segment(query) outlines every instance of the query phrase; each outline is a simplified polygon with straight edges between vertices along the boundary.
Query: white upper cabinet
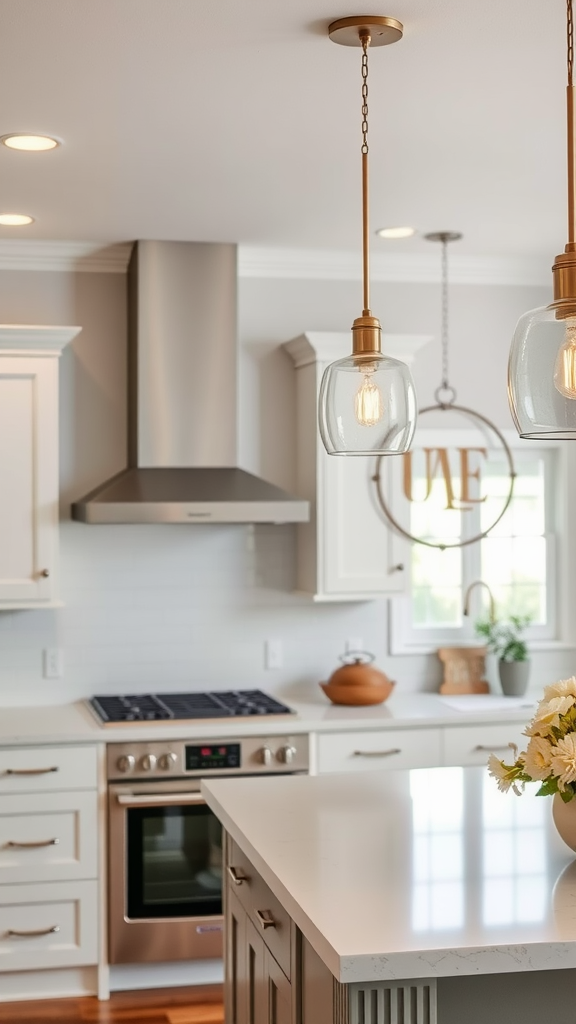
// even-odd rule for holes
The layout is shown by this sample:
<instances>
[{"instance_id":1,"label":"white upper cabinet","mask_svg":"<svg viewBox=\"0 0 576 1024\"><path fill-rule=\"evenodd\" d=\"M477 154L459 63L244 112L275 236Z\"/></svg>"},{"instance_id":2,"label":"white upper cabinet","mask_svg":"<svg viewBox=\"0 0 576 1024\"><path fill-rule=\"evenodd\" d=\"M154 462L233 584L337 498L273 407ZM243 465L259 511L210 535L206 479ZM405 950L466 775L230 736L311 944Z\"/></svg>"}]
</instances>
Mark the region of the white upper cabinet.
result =
<instances>
[{"instance_id":1,"label":"white upper cabinet","mask_svg":"<svg viewBox=\"0 0 576 1024\"><path fill-rule=\"evenodd\" d=\"M0 610L33 607L49 607L57 602L58 552L58 359L65 345L80 332L77 327L17 326L0 325Z\"/></svg>"},{"instance_id":2,"label":"white upper cabinet","mask_svg":"<svg viewBox=\"0 0 576 1024\"><path fill-rule=\"evenodd\" d=\"M297 386L297 493L311 502L311 515L309 523L298 525L298 590L311 594L318 601L341 601L368 600L405 592L408 584L408 543L388 527L378 505L373 477L376 469L376 458L360 456L348 457L327 455L319 435L317 408L322 375L326 365L349 354L351 343L351 333L310 332L293 339L284 346L295 363ZM431 336L383 335L383 353L412 364L416 352L430 340ZM381 474L388 474L390 459L384 459Z\"/></svg>"}]
</instances>

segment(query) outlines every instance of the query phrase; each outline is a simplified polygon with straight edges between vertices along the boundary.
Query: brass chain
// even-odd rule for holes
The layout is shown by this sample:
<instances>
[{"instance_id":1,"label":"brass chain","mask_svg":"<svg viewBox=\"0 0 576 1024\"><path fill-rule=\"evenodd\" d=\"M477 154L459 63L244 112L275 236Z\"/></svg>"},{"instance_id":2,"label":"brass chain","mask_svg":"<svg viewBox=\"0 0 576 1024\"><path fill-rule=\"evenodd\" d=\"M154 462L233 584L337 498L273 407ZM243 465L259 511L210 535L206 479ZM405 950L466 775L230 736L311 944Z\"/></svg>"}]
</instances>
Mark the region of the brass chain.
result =
<instances>
[{"instance_id":1,"label":"brass chain","mask_svg":"<svg viewBox=\"0 0 576 1024\"><path fill-rule=\"evenodd\" d=\"M368 133L368 47L370 40L369 36L362 37L362 64L361 68L362 78L362 136L363 138L361 151L364 156L368 153L368 143L367 139Z\"/></svg>"},{"instance_id":2,"label":"brass chain","mask_svg":"<svg viewBox=\"0 0 576 1024\"><path fill-rule=\"evenodd\" d=\"M448 370L449 319L448 288L448 244L446 240L442 240L442 332L441 336L442 346L442 388L445 389L449 387Z\"/></svg>"},{"instance_id":3,"label":"brass chain","mask_svg":"<svg viewBox=\"0 0 576 1024\"><path fill-rule=\"evenodd\" d=\"M573 73L574 69L574 19L572 13L572 0L566 0L566 17L567 15L566 31L568 51L568 85L572 86L574 83Z\"/></svg>"}]
</instances>

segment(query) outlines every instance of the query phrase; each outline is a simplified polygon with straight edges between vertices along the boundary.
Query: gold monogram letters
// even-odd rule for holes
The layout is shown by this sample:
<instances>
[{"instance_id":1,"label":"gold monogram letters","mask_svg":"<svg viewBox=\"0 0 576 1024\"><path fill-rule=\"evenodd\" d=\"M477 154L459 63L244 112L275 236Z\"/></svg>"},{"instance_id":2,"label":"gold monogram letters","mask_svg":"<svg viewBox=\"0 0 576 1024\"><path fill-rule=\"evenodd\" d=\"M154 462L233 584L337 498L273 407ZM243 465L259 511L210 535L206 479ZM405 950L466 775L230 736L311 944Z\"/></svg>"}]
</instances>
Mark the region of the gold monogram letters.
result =
<instances>
[{"instance_id":1,"label":"gold monogram letters","mask_svg":"<svg viewBox=\"0 0 576 1024\"><path fill-rule=\"evenodd\" d=\"M430 496L435 477L440 473L443 479L446 493L446 509L456 509L462 511L471 510L472 505L486 501L486 496L472 497L471 484L473 480L480 482L480 465L473 469L470 462L470 453L477 453L486 458L488 451L484 448L456 448L459 454L460 482L461 496L456 496L453 482L448 448L423 448L425 459L425 475L426 483L424 496L416 499L413 494L413 451L408 451L403 457L403 482L404 494L409 502L425 502Z\"/></svg>"}]
</instances>

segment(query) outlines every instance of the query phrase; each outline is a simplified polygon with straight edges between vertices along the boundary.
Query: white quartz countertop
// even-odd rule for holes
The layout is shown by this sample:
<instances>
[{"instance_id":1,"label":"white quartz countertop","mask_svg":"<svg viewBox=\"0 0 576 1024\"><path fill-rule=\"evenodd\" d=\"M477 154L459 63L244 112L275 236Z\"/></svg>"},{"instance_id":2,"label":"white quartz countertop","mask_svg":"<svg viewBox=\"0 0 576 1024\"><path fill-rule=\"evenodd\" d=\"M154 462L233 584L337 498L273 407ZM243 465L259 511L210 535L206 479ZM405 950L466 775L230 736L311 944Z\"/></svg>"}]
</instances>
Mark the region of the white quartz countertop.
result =
<instances>
[{"instance_id":1,"label":"white quartz countertop","mask_svg":"<svg viewBox=\"0 0 576 1024\"><path fill-rule=\"evenodd\" d=\"M0 745L34 744L53 744L163 740L193 738L287 735L299 733L356 730L390 729L485 723L528 722L535 702L530 695L521 700L488 694L485 698L443 698L440 694L417 692L403 695L395 693L385 704L365 707L348 707L332 705L319 689L311 685L309 694L292 699L289 692L274 692L275 696L293 708L295 715L201 720L190 722L134 723L102 726L82 701L60 705L14 707L0 707Z\"/></svg>"},{"instance_id":2,"label":"white quartz countertop","mask_svg":"<svg viewBox=\"0 0 576 1024\"><path fill-rule=\"evenodd\" d=\"M533 786L521 797L501 793L484 768L439 768L355 774L208 780L201 785L208 803L337 979L346 982L422 978L576 968L576 859L559 837L551 820L551 798L537 798Z\"/></svg>"}]
</instances>

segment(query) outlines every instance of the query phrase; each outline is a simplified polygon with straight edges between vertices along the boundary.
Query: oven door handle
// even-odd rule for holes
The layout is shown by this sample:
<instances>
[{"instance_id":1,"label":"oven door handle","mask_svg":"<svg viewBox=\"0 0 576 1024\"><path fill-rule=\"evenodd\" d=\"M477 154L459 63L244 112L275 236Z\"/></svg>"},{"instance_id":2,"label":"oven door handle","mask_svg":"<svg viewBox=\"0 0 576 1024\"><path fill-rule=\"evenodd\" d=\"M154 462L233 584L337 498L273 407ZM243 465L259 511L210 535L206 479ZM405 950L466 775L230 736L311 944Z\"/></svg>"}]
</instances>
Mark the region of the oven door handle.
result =
<instances>
[{"instance_id":1,"label":"oven door handle","mask_svg":"<svg viewBox=\"0 0 576 1024\"><path fill-rule=\"evenodd\" d=\"M199 793L166 793L162 794L149 794L129 795L117 794L117 800L118 804L124 807L146 807L161 806L205 804L205 798Z\"/></svg>"}]
</instances>

